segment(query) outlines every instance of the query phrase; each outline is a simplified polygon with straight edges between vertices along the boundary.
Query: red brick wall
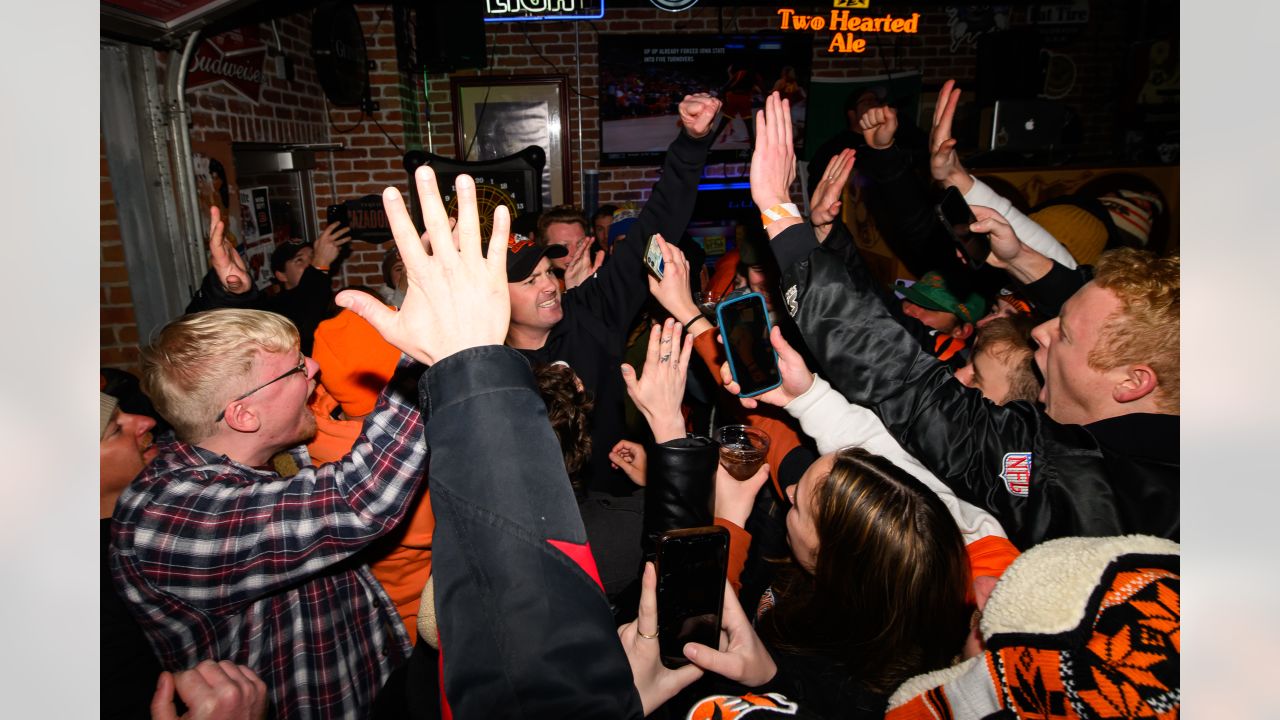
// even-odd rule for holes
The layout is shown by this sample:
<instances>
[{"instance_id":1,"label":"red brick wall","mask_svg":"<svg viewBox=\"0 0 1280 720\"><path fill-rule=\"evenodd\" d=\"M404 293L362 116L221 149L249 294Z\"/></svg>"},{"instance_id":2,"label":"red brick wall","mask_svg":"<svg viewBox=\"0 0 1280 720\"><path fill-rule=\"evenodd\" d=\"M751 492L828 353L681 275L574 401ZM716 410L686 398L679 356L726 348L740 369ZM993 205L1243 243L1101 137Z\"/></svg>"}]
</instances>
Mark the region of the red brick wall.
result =
<instances>
[{"instance_id":1,"label":"red brick wall","mask_svg":"<svg viewBox=\"0 0 1280 720\"><path fill-rule=\"evenodd\" d=\"M193 141L345 142L348 149L335 153L332 169L324 152L314 177L319 218L329 204L380 191L389 184L407 188L401 157L408 148L425 147L444 156L454 154L454 133L448 76L432 75L424 98L422 75L405 76L398 73L391 6L362 5L357 8L365 32L378 111L362 120L359 110L328 109L310 58L310 12L275 21L284 51L293 61L296 77L291 83L268 73L259 103L248 102L221 87L190 91ZM778 28L776 8L703 8L672 14L649 8L609 10L603 19L591 22L550 22L487 24L490 75L565 74L579 91L592 99L598 94L597 34L751 32ZM861 55L828 54L831 31L814 33L813 77L862 77L892 71L922 70L925 85L936 85L953 76L971 90L976 69L973 44L963 45L952 53L946 9L937 6L923 10L918 35L882 35ZM1106 153L1114 135L1113 106L1084 100L1113 97L1123 50L1119 10L1111 4L1094 2L1089 27L1068 44L1053 48L1074 58L1078 71L1076 87L1065 101L1082 113L1087 152ZM129 364L136 355L124 270L104 166L103 253L103 364ZM597 100L581 97L582 144L578 143L578 96L568 97L573 200L581 201L580 158L585 168L598 168L599 142ZM600 202L644 201L658 168L605 168L600 168ZM381 285L379 265L385 247L358 243L336 284ZM747 173L745 165L715 165L708 174L741 177ZM1012 26L1025 24L1026 6L1013 8ZM258 28L264 41L275 43L269 23ZM581 64L581 87L577 87L577 64Z\"/></svg>"},{"instance_id":2,"label":"red brick wall","mask_svg":"<svg viewBox=\"0 0 1280 720\"><path fill-rule=\"evenodd\" d=\"M105 150L105 142L100 140L100 332L100 365L106 367L114 367L138 373L138 334L120 230Z\"/></svg>"}]
</instances>

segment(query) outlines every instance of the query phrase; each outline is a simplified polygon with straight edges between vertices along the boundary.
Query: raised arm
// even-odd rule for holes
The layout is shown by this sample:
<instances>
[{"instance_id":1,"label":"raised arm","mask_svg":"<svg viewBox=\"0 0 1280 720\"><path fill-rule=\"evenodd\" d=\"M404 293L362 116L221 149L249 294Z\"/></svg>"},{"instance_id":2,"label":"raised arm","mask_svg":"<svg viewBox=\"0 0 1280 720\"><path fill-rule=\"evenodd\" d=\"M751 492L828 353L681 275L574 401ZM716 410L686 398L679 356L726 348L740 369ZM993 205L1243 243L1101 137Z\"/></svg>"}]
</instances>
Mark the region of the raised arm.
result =
<instances>
[{"instance_id":1,"label":"raised arm","mask_svg":"<svg viewBox=\"0 0 1280 720\"><path fill-rule=\"evenodd\" d=\"M720 106L720 101L705 94L685 96L680 106L682 130L667 150L661 174L635 223L629 228L625 239L616 244L612 257L600 267L593 282L585 282L565 295L565 303L582 304L619 332L624 332L646 299L646 277L642 257L649 237L657 232L674 241L684 233L692 217L699 183L709 149L714 139L712 127Z\"/></svg>"}]
</instances>

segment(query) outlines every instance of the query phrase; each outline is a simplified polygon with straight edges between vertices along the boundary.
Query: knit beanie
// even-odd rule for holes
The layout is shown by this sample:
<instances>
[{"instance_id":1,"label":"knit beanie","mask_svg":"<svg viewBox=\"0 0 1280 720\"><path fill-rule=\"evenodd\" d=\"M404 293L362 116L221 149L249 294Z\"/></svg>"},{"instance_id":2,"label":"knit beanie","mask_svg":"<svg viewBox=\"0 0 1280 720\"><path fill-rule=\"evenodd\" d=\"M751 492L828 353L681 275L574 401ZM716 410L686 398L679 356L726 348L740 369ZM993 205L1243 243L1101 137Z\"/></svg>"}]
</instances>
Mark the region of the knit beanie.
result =
<instances>
[{"instance_id":1,"label":"knit beanie","mask_svg":"<svg viewBox=\"0 0 1280 720\"><path fill-rule=\"evenodd\" d=\"M105 437L106 433L112 414L118 406L119 402L116 398L105 393L100 392L100 440Z\"/></svg>"},{"instance_id":2,"label":"knit beanie","mask_svg":"<svg viewBox=\"0 0 1280 720\"><path fill-rule=\"evenodd\" d=\"M1075 260L1080 264L1093 264L1105 248L1108 237L1107 229L1102 221L1086 210L1076 205L1063 203L1052 205L1030 214L1030 218L1040 225L1056 239L1065 246Z\"/></svg>"},{"instance_id":3,"label":"knit beanie","mask_svg":"<svg viewBox=\"0 0 1280 720\"><path fill-rule=\"evenodd\" d=\"M1100 196L1098 200L1107 210L1112 220L1118 229L1131 235L1143 246L1147 244L1155 217L1164 210L1163 204L1155 194L1123 190L1118 191Z\"/></svg>"},{"instance_id":4,"label":"knit beanie","mask_svg":"<svg viewBox=\"0 0 1280 720\"><path fill-rule=\"evenodd\" d=\"M348 416L361 416L373 411L378 396L392 375L401 355L400 351L389 343L364 319L350 310L344 310L335 317L320 323L315 333L313 356L320 367L319 381Z\"/></svg>"},{"instance_id":5,"label":"knit beanie","mask_svg":"<svg viewBox=\"0 0 1280 720\"><path fill-rule=\"evenodd\" d=\"M1176 542L1148 536L1132 535L1119 537L1055 539L1030 548L1007 568L983 609L980 629L986 644L985 652L954 666L908 679L890 698L885 720L931 720L942 717L975 718L992 716L1060 720L1119 717L1178 718L1180 711L1180 549Z\"/></svg>"}]
</instances>

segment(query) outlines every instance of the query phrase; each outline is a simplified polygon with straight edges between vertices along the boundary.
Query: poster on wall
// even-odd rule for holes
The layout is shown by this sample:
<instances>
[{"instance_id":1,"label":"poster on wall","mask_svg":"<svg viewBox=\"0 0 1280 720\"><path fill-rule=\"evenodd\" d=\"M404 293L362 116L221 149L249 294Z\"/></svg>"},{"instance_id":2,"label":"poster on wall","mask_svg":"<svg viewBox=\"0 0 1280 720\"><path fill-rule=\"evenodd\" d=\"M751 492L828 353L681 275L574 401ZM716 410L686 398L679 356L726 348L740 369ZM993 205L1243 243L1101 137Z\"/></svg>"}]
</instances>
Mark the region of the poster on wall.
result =
<instances>
[{"instance_id":1,"label":"poster on wall","mask_svg":"<svg viewBox=\"0 0 1280 720\"><path fill-rule=\"evenodd\" d=\"M706 91L723 100L722 114L729 120L712 147L708 163L746 161L754 142L754 112L764 106L764 99L775 89L790 101L798 152L803 147L809 83L813 39L806 35L652 35L631 34L600 36L600 78L601 160L604 165L660 165L666 149L678 133L678 105L685 95Z\"/></svg>"},{"instance_id":2,"label":"poster on wall","mask_svg":"<svg viewBox=\"0 0 1280 720\"><path fill-rule=\"evenodd\" d=\"M217 207L225 224L225 237L238 248L245 240L242 228L238 189L230 142L192 142L194 173L202 228L208 232L211 208Z\"/></svg>"}]
</instances>

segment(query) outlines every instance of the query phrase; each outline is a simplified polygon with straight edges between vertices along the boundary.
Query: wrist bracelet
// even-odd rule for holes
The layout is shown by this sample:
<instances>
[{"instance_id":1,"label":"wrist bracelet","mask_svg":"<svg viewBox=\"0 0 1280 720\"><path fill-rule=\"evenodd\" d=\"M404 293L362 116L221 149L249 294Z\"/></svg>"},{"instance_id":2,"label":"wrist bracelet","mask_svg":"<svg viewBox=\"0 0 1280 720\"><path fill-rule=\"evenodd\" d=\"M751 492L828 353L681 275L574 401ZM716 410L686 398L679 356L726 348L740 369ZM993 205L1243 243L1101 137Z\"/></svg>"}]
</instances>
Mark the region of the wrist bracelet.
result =
<instances>
[{"instance_id":1,"label":"wrist bracelet","mask_svg":"<svg viewBox=\"0 0 1280 720\"><path fill-rule=\"evenodd\" d=\"M688 321L681 324L687 331L693 322L694 323L700 319L706 319L704 315L700 312Z\"/></svg>"},{"instance_id":2,"label":"wrist bracelet","mask_svg":"<svg viewBox=\"0 0 1280 720\"><path fill-rule=\"evenodd\" d=\"M789 217L800 218L801 216L797 206L793 203L781 203L762 211L761 220L765 228L774 222Z\"/></svg>"}]
</instances>

